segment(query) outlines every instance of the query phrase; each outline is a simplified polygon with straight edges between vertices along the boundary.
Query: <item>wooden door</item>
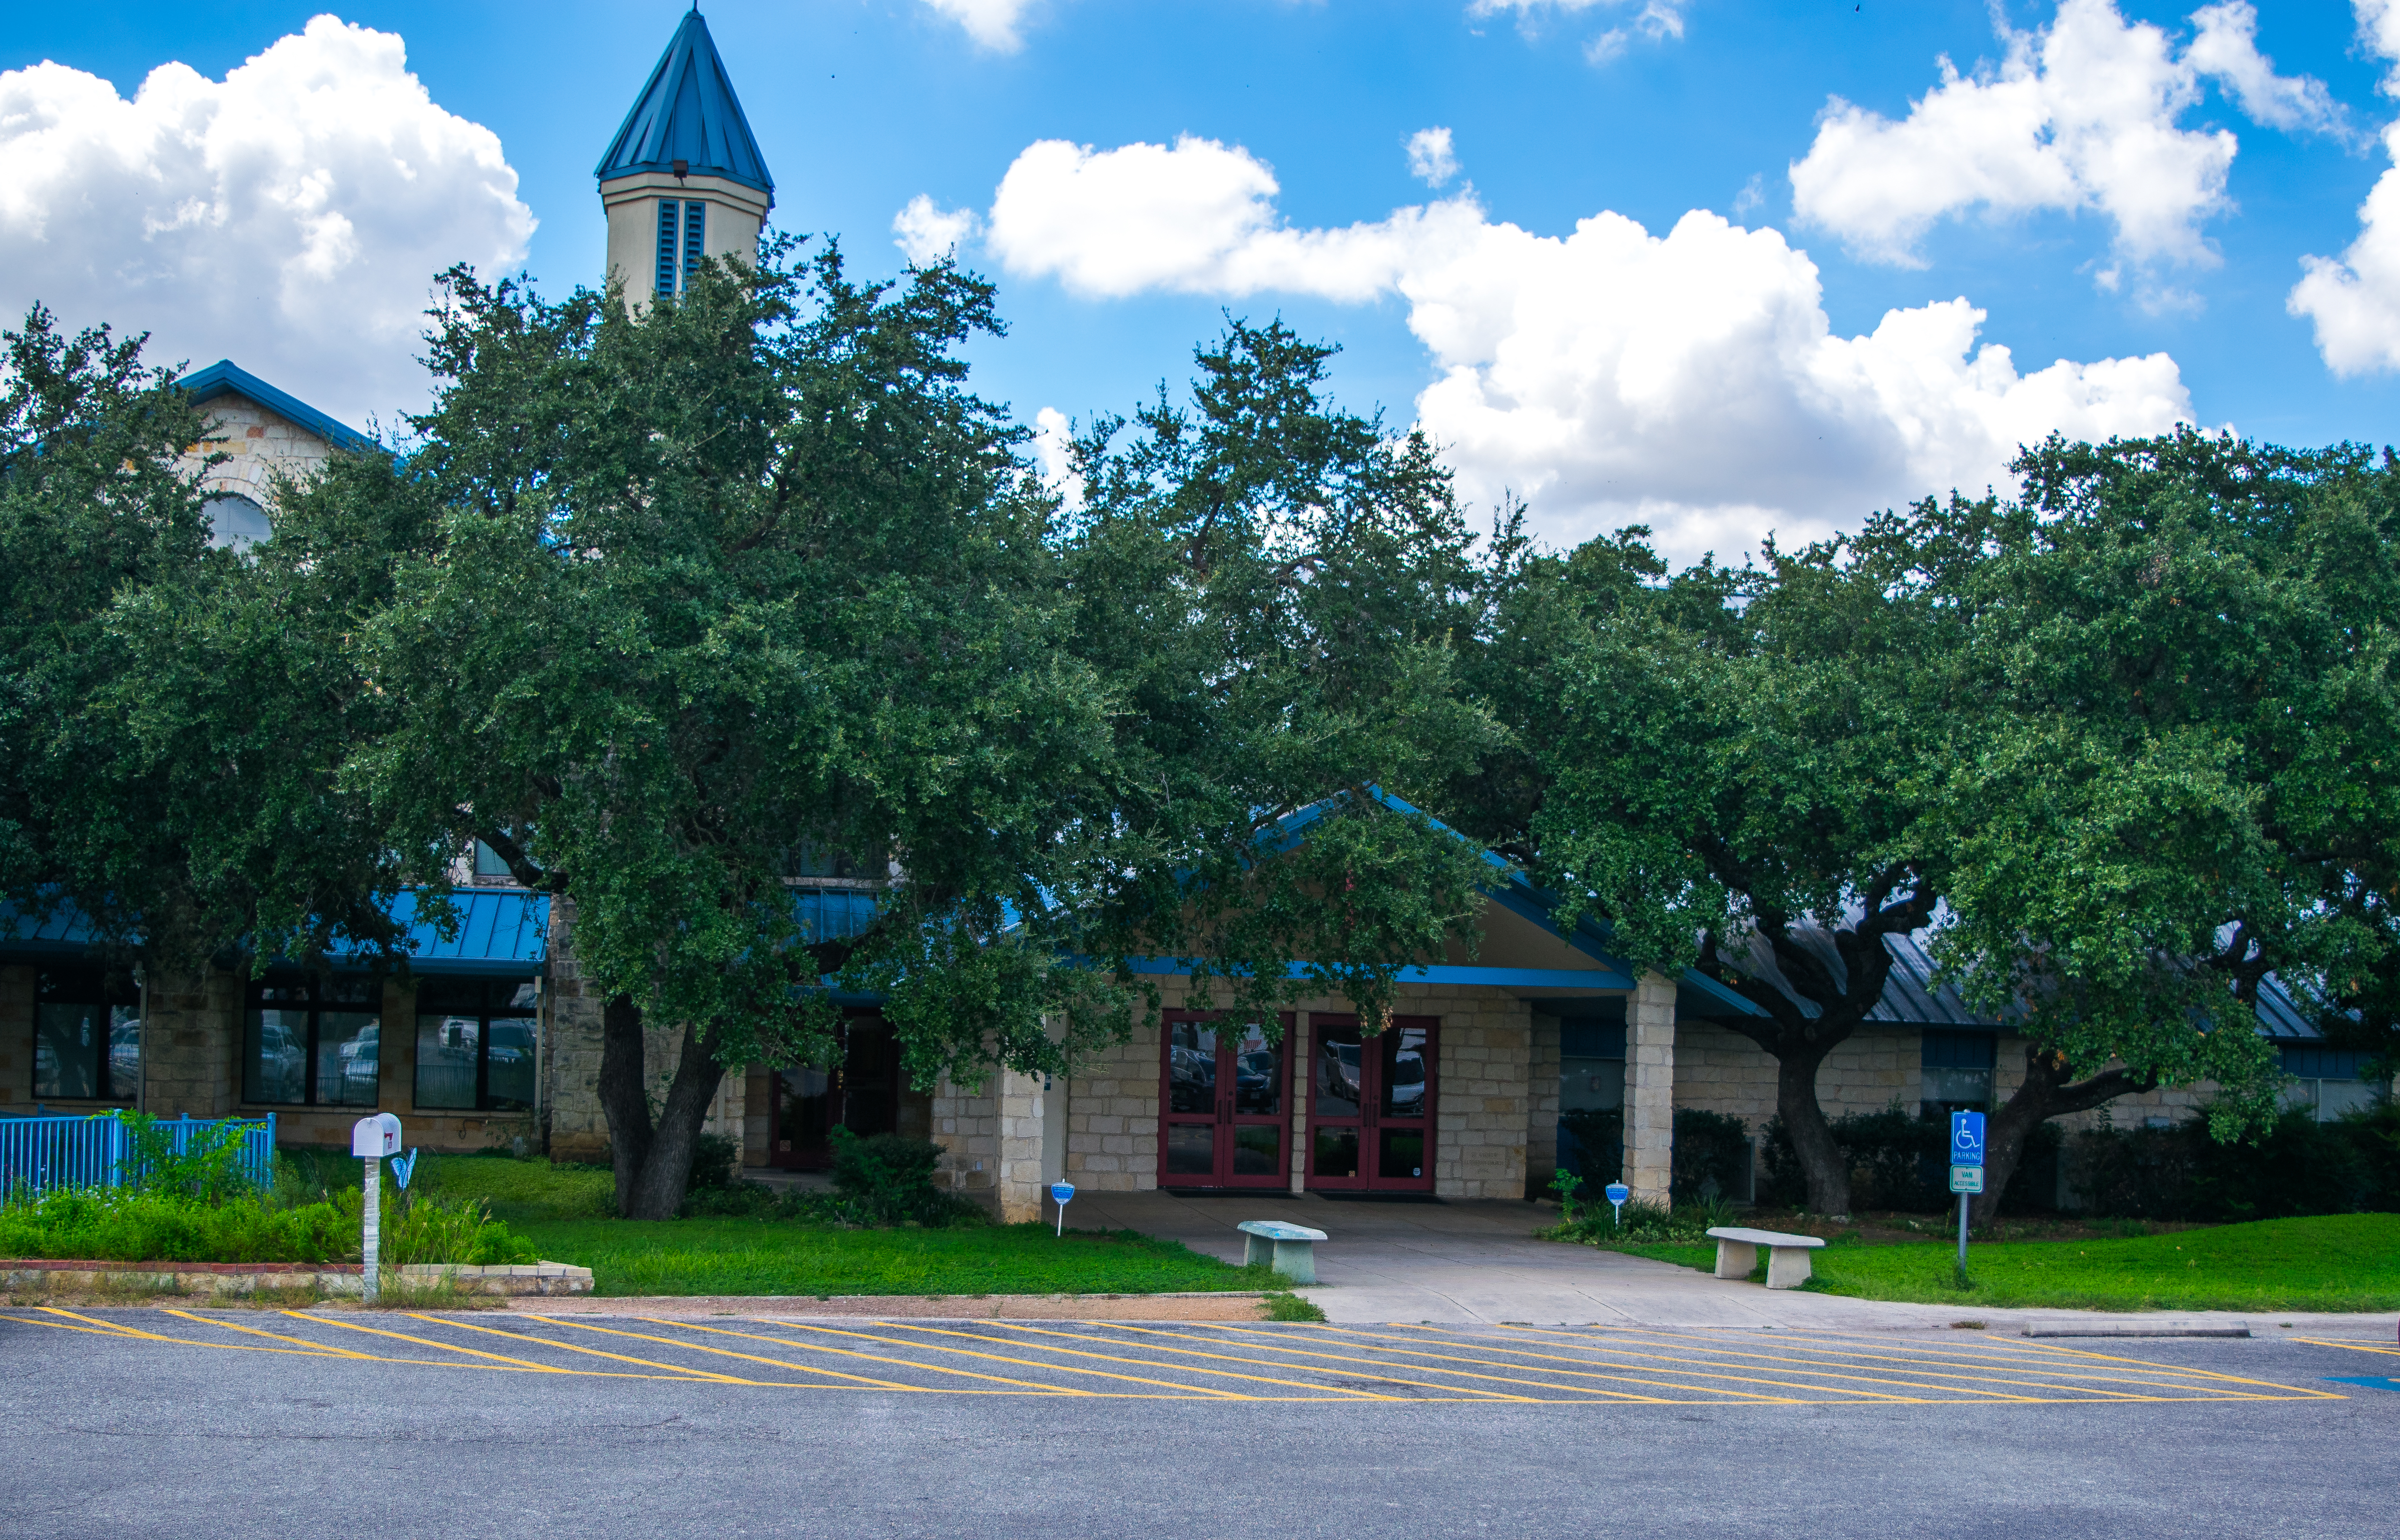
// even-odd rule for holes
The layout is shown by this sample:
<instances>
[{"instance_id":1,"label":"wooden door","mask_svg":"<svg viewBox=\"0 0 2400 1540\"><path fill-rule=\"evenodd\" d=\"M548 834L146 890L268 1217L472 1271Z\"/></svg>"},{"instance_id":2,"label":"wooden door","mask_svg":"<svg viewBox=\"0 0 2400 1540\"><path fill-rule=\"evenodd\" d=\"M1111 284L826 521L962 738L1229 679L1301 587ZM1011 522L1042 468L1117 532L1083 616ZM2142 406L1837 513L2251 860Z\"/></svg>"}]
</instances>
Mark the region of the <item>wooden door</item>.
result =
<instances>
[{"instance_id":1,"label":"wooden door","mask_svg":"<svg viewBox=\"0 0 2400 1540\"><path fill-rule=\"evenodd\" d=\"M1307 1187L1326 1191L1429 1192L1433 1191L1439 1022L1431 1017L1394 1017L1384 1032L1367 1038L1353 1017L1313 1016L1307 1088L1309 1106Z\"/></svg>"},{"instance_id":2,"label":"wooden door","mask_svg":"<svg viewBox=\"0 0 2400 1540\"><path fill-rule=\"evenodd\" d=\"M901 1076L899 1047L888 1024L870 1015L846 1020L838 1040L839 1056L832 1070L803 1067L771 1072L769 1165L782 1168L821 1170L832 1165L831 1132L839 1126L864 1138L895 1130Z\"/></svg>"},{"instance_id":3,"label":"wooden door","mask_svg":"<svg viewBox=\"0 0 2400 1540\"><path fill-rule=\"evenodd\" d=\"M1260 1022L1240 1023L1217 1013L1170 1013L1164 1027L1158 1185L1169 1188L1288 1188L1289 1166L1289 1031L1272 1043Z\"/></svg>"}]
</instances>

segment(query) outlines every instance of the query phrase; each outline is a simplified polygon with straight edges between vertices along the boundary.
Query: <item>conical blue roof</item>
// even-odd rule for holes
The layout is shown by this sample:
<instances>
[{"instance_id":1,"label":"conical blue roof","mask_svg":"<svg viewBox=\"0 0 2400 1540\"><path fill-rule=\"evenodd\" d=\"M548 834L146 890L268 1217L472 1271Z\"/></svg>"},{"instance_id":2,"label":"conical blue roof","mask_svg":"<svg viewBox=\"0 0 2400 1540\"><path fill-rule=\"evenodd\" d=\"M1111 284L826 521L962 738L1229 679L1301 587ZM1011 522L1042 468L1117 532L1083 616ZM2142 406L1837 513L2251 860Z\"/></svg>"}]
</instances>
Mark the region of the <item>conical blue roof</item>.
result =
<instances>
[{"instance_id":1,"label":"conical blue roof","mask_svg":"<svg viewBox=\"0 0 2400 1540\"><path fill-rule=\"evenodd\" d=\"M595 176L603 182L638 172L672 173L676 159L686 160L688 174L721 177L762 191L772 204L773 183L707 27L695 7L683 20L645 88L596 170Z\"/></svg>"}]
</instances>

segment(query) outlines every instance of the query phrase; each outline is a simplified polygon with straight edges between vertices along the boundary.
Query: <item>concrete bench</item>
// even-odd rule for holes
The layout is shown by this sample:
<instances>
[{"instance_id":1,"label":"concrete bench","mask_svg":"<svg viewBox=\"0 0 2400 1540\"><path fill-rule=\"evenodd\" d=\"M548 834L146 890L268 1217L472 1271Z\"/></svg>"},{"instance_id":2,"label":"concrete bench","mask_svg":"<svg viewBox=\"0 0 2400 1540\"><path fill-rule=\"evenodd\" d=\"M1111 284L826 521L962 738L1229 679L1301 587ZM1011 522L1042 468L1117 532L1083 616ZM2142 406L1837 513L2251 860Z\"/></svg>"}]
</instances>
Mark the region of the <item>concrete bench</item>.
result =
<instances>
[{"instance_id":1,"label":"concrete bench","mask_svg":"<svg viewBox=\"0 0 2400 1540\"><path fill-rule=\"evenodd\" d=\"M1274 1272L1298 1284L1314 1285L1316 1281L1313 1252L1314 1243L1330 1238L1324 1232L1284 1221L1243 1221L1236 1228L1247 1234L1245 1266L1255 1266L1271 1261Z\"/></svg>"},{"instance_id":2,"label":"concrete bench","mask_svg":"<svg viewBox=\"0 0 2400 1540\"><path fill-rule=\"evenodd\" d=\"M1773 1289L1796 1288L1809 1280L1812 1273L1809 1252L1825 1245L1823 1238L1736 1227L1710 1228L1705 1233L1719 1243L1714 1275L1720 1278L1747 1278L1756 1265L1756 1250L1762 1246L1770 1249L1766 1288Z\"/></svg>"}]
</instances>

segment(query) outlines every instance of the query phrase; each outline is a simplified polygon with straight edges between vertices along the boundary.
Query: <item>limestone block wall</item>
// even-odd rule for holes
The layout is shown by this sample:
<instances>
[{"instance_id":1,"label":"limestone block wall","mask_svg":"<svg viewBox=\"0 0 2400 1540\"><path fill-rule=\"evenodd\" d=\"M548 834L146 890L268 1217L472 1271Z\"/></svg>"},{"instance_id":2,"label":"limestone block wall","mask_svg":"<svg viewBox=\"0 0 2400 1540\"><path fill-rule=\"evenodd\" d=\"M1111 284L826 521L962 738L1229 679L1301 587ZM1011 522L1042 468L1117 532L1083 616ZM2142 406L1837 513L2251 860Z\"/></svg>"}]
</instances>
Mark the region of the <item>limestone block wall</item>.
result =
<instances>
[{"instance_id":1,"label":"limestone block wall","mask_svg":"<svg viewBox=\"0 0 2400 1540\"><path fill-rule=\"evenodd\" d=\"M1001 1152L1001 1101L996 1090L997 1072L983 1083L961 1083L946 1074L938 1081L931 1098L932 1138L945 1152L941 1168L953 1191L997 1208L996 1188Z\"/></svg>"},{"instance_id":2,"label":"limestone block wall","mask_svg":"<svg viewBox=\"0 0 2400 1540\"><path fill-rule=\"evenodd\" d=\"M31 966L0 966L0 1108L18 1113L31 1112L34 1070L33 1052L36 970Z\"/></svg>"},{"instance_id":3,"label":"limestone block wall","mask_svg":"<svg viewBox=\"0 0 2400 1540\"><path fill-rule=\"evenodd\" d=\"M198 974L176 974L154 970L147 981L147 1017L143 1024L143 1107L152 1116L213 1118L230 1114L239 1108L244 977L212 967ZM290 1138L279 1127L279 1139Z\"/></svg>"},{"instance_id":4,"label":"limestone block wall","mask_svg":"<svg viewBox=\"0 0 2400 1540\"><path fill-rule=\"evenodd\" d=\"M271 512L276 503L272 485L279 474L296 480L315 473L332 455L330 445L315 432L243 396L230 393L211 400L205 409L211 422L212 441L190 447L183 457L186 470L197 470L212 453L230 457L199 477L204 491L246 496Z\"/></svg>"},{"instance_id":5,"label":"limestone block wall","mask_svg":"<svg viewBox=\"0 0 2400 1540\"><path fill-rule=\"evenodd\" d=\"M1525 1132L1530 1098L1528 1072L1532 1036L1531 1004L1494 989L1473 989L1441 1001L1440 1080L1437 1086L1436 1193L1446 1197L1521 1199L1525 1196L1527 1171ZM1404 1005L1398 1014L1417 1014Z\"/></svg>"},{"instance_id":6,"label":"limestone block wall","mask_svg":"<svg viewBox=\"0 0 2400 1540\"><path fill-rule=\"evenodd\" d=\"M1138 1025L1130 1040L1103 1048L1070 1080L1066 1109L1065 1178L1079 1187L1098 1191L1143 1191L1157 1186L1161 1054L1160 1028Z\"/></svg>"}]
</instances>

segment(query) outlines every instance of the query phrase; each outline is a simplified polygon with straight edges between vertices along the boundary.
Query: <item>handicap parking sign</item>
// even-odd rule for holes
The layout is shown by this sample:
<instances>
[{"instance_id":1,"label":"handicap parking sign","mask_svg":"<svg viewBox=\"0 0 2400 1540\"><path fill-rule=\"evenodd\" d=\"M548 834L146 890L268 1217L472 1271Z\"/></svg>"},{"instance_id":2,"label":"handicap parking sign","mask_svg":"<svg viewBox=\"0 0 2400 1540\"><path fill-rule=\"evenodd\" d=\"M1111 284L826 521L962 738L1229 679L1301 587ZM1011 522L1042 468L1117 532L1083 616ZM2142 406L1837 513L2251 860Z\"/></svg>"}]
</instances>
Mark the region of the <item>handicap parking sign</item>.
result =
<instances>
[{"instance_id":1,"label":"handicap parking sign","mask_svg":"<svg viewBox=\"0 0 2400 1540\"><path fill-rule=\"evenodd\" d=\"M1976 1111L1954 1111L1951 1118L1950 1164L1954 1166L1982 1167L1984 1164L1985 1130L1985 1114Z\"/></svg>"}]
</instances>

